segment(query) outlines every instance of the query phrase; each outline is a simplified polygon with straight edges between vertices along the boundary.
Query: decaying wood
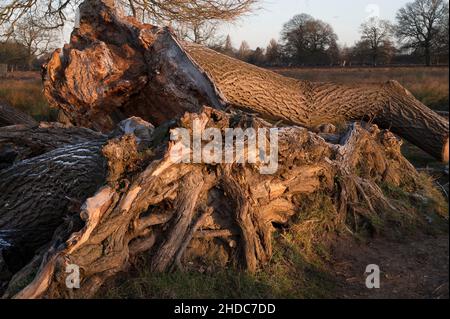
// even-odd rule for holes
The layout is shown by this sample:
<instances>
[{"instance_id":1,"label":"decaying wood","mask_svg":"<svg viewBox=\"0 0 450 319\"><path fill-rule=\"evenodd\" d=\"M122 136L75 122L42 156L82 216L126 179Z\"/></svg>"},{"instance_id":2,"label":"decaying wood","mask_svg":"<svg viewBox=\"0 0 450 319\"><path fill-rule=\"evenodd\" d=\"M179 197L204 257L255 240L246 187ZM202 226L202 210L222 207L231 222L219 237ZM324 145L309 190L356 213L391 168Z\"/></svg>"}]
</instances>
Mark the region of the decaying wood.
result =
<instances>
[{"instance_id":1,"label":"decaying wood","mask_svg":"<svg viewBox=\"0 0 450 319\"><path fill-rule=\"evenodd\" d=\"M437 158L448 162L448 120L441 117L418 101L396 81L372 85L341 85L329 83L316 83L291 79L245 63L201 46L178 41L170 29L144 25L119 13L110 2L97 0L85 2L80 8L81 20L79 28L72 33L71 42L62 52L55 52L44 73L46 95L54 106L58 106L72 123L102 130L111 130L118 121L131 116L138 116L152 123L159 124L188 112L197 111L203 104L219 109L232 107L254 112L267 119L312 128L321 124L360 120L368 120L401 136Z\"/></svg>"},{"instance_id":2,"label":"decaying wood","mask_svg":"<svg viewBox=\"0 0 450 319\"><path fill-rule=\"evenodd\" d=\"M66 127L57 123L43 123L34 125L13 125L0 128L0 170L8 167L19 161L37 156L66 145L70 145L79 144L96 140L106 140L106 136L102 134L85 128L71 127Z\"/></svg>"},{"instance_id":3,"label":"decaying wood","mask_svg":"<svg viewBox=\"0 0 450 319\"><path fill-rule=\"evenodd\" d=\"M34 119L25 113L1 101L0 102L0 127L5 126L20 124L29 125L33 126L38 124Z\"/></svg>"},{"instance_id":4,"label":"decaying wood","mask_svg":"<svg viewBox=\"0 0 450 319\"><path fill-rule=\"evenodd\" d=\"M169 141L169 127L191 128L195 118L205 125L202 130L213 127L223 130L228 127L252 128L271 127L268 123L256 117L242 113L229 114L210 108L203 108L197 113L187 113L171 126L154 129L140 121L138 127L148 127L147 132L136 130L110 136L108 141L96 145L97 151L89 152L95 159L73 156L66 151L83 152L80 145L62 147L16 164L24 166L21 170L6 169L0 172L23 196L38 198L52 185L60 190L75 191L69 185L75 180L95 173L95 168L108 167L103 180L95 194L91 195L81 206L71 207L72 211L53 233L53 238L39 248L33 247L36 255L21 270L11 270L4 297L27 298L67 298L92 296L106 279L125 269L137 254L148 250L153 271L164 271L176 266L180 267L191 258L199 258L195 250L188 248L192 244L220 247L229 262L254 271L269 261L272 253L271 238L275 228L272 223L288 225L302 199L318 192L333 199L337 220L357 220L347 216L371 214L383 215L402 211L384 196L378 184L386 182L399 187L407 186L413 192L420 192L418 173L400 153L401 141L388 131L378 129L375 125L352 124L340 136L338 144L327 142L317 134L300 127L292 126L279 129L279 168L273 175L263 175L259 173L260 162L253 164L199 164L179 163L170 156L172 150L187 147L180 142ZM9 225L5 229L21 229L27 225L36 230L42 229L38 219L28 219L32 211L18 204L30 202L11 198L12 194L20 194L9 189L0 191L1 222ZM69 289L66 285L66 267L69 263L81 267L81 289ZM59 194L61 203L52 208L51 220L64 212L70 204ZM32 204L34 214L47 204L56 205L52 196ZM48 163L46 175L54 178L39 179L43 172L38 163ZM71 164L74 161L83 166L92 164L92 169L85 169L83 173ZM80 217L84 224L79 228L67 227L67 223L79 221ZM4 210L5 204L11 205L13 215ZM68 194L79 200L84 196ZM42 192L35 197L31 192ZM147 142L141 136L150 136ZM36 181L41 187L36 191ZM349 227L358 227L349 222ZM6 258L6 267L11 266Z\"/></svg>"}]
</instances>

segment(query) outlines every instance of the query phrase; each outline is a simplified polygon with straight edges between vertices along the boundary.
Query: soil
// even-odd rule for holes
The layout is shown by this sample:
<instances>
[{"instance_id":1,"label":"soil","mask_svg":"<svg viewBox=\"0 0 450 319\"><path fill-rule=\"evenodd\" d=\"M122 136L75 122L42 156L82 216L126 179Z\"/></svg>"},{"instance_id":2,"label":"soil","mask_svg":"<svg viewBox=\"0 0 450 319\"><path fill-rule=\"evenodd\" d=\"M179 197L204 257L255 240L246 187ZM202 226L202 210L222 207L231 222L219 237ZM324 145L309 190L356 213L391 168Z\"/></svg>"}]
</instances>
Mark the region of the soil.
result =
<instances>
[{"instance_id":1,"label":"soil","mask_svg":"<svg viewBox=\"0 0 450 319\"><path fill-rule=\"evenodd\" d=\"M358 243L353 240L343 239L336 242L333 246L333 255L331 267L336 275L338 284L335 293L337 298L386 299L408 298L417 299L421 298L434 299L449 299L449 235L445 234L436 236L424 236L419 238L407 239L400 241L390 241L385 238L374 239L369 242ZM366 276L365 271L368 264L375 264L379 266L381 272L379 289L368 289L365 284Z\"/></svg>"}]
</instances>

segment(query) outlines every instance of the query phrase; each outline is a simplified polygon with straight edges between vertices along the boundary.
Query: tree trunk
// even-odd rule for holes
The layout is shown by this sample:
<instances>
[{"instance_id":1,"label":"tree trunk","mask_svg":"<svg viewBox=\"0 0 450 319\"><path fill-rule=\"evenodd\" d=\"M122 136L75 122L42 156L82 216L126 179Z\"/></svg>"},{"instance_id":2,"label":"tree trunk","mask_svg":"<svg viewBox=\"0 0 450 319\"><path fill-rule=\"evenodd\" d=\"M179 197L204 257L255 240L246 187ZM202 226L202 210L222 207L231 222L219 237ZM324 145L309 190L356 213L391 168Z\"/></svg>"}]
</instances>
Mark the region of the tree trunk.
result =
<instances>
[{"instance_id":1,"label":"tree trunk","mask_svg":"<svg viewBox=\"0 0 450 319\"><path fill-rule=\"evenodd\" d=\"M432 62L431 49L431 45L428 43L426 43L425 46L425 62L427 67L431 66Z\"/></svg>"},{"instance_id":2,"label":"tree trunk","mask_svg":"<svg viewBox=\"0 0 450 319\"><path fill-rule=\"evenodd\" d=\"M9 167L15 163L26 159L35 157L64 146L85 143L94 140L106 140L106 136L102 134L85 128L69 127L64 126L58 123L42 123L39 125L15 125L0 128L0 170Z\"/></svg>"},{"instance_id":3,"label":"tree trunk","mask_svg":"<svg viewBox=\"0 0 450 319\"><path fill-rule=\"evenodd\" d=\"M1 273L0 278L9 280L12 275L24 267L35 255L38 249L50 242L56 229L64 224L66 232L76 232L83 226L79 217L79 207L87 198L93 194L104 181L105 168L103 159L100 153L103 142L98 141L63 147L25 161L20 162L12 167L0 171L0 265ZM2 280L0 280L0 292L2 289ZM54 242L61 244L66 238L62 241Z\"/></svg>"},{"instance_id":4,"label":"tree trunk","mask_svg":"<svg viewBox=\"0 0 450 319\"><path fill-rule=\"evenodd\" d=\"M117 122L129 116L138 116L152 123L159 124L187 112L197 111L204 104L220 109L232 108L250 111L270 120L312 128L325 123L340 123L344 121L370 120L384 128L389 128L437 158L448 162L448 122L414 98L411 94L395 81L372 85L342 85L330 83L316 83L291 79L245 63L201 46L178 41L169 29L140 24L134 19L120 15L111 3L96 1L86 1L80 8L81 26L73 32L71 45L66 46L62 56L57 51L46 67L45 78L45 92L51 103L60 108L73 123L101 130L111 130Z\"/></svg>"},{"instance_id":5,"label":"tree trunk","mask_svg":"<svg viewBox=\"0 0 450 319\"><path fill-rule=\"evenodd\" d=\"M362 219L366 225L372 215L383 219L391 214L412 214L383 195L378 183L388 183L398 187L408 188L410 192L420 192L422 186L416 171L400 154L400 140L387 131L381 131L375 126L350 125L344 133L328 139L338 143L327 142L317 134L296 126L279 128L278 170L272 175L260 174L261 162L240 164L235 163L192 164L175 161L179 150L194 152L182 142L168 141L169 127L165 126L142 133L142 121L140 128L120 134L106 142L94 142L59 148L0 172L0 178L7 181L0 187L0 223L2 231L3 267L9 270L9 276L2 272L6 291L4 297L29 298L83 298L92 296L106 279L127 267L136 255L148 250L153 271L165 271L202 257L191 245L203 247L211 252L221 252L215 258L226 263L235 263L253 272L270 260L272 252L271 238L275 224L288 226L303 200L319 192L333 201L333 224L360 227L357 220ZM238 113L231 115L209 108L205 108L194 114L187 113L171 127L191 129L195 120L200 120L202 133L209 128L219 128L224 141L225 128L273 128L270 124L253 116ZM80 290L66 287L66 265L77 265L82 273ZM147 133L152 133L147 147L142 144ZM245 153L252 151L246 142ZM18 271L25 261L30 262Z\"/></svg>"},{"instance_id":6,"label":"tree trunk","mask_svg":"<svg viewBox=\"0 0 450 319\"><path fill-rule=\"evenodd\" d=\"M31 126L39 124L32 118L32 117L23 112L0 101L0 127L5 126L20 124L31 125Z\"/></svg>"}]
</instances>

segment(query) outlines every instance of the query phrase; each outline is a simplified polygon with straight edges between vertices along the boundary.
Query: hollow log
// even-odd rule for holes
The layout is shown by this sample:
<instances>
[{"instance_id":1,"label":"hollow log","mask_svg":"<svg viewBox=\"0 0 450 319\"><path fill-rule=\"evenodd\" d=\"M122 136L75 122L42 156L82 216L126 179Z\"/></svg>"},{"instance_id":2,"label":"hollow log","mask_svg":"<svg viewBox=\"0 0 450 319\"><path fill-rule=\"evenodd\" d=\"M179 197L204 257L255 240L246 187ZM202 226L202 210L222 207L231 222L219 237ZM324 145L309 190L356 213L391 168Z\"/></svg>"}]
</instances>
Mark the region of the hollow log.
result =
<instances>
[{"instance_id":1,"label":"hollow log","mask_svg":"<svg viewBox=\"0 0 450 319\"><path fill-rule=\"evenodd\" d=\"M312 128L325 123L338 124L344 121L366 120L391 130L440 160L448 162L448 120L441 117L420 102L396 81L371 85L342 85L330 83L317 83L287 78L264 69L247 64L199 45L179 41L170 29L141 24L132 18L123 16L110 1L85 1L80 8L80 25L72 34L70 44L55 52L44 73L45 92L52 105L59 107L72 123L105 131L112 129L117 122L131 116L138 116L152 123L158 124L188 112L198 111L203 104L219 109L234 108L253 112L266 119Z\"/></svg>"},{"instance_id":2,"label":"hollow log","mask_svg":"<svg viewBox=\"0 0 450 319\"><path fill-rule=\"evenodd\" d=\"M0 172L3 182L0 191L0 222L2 250L8 252L0 265L9 270L0 272L4 281L4 298L84 298L93 296L104 281L120 271L125 270L137 255L145 251L151 257L152 271L163 271L182 266L192 258L201 257L188 248L194 243L222 249L228 261L253 272L269 261L272 253L271 240L276 225L287 225L304 199L319 192L331 199L335 212L333 223L345 223L350 228L358 227L356 217L367 220L373 215L382 218L391 214L411 214L385 196L379 185L386 183L407 189L412 193L421 192L422 183L416 170L400 153L401 141L391 133L374 125L351 124L338 139L340 143L327 142L318 134L297 126L278 128L278 169L272 174L260 174L263 162L228 163L190 163L179 161L179 154L193 154L193 147L178 140L168 140L173 128L184 128L192 132L195 119L199 122L202 134L211 127L221 131L224 150L225 128L274 128L271 124L257 117L239 112L230 114L206 106L196 113L187 113L175 122L155 129L141 121L126 121L125 128L136 127L140 128L110 135L108 140L62 147L16 164L22 169L7 169ZM22 269L12 269L10 258L17 241L22 239L35 254ZM79 266L81 278L80 289L66 286L68 264ZM244 154L251 154L249 143L245 143ZM18 236L16 232L6 233L7 229L24 231ZM51 236L44 239L40 230Z\"/></svg>"}]
</instances>

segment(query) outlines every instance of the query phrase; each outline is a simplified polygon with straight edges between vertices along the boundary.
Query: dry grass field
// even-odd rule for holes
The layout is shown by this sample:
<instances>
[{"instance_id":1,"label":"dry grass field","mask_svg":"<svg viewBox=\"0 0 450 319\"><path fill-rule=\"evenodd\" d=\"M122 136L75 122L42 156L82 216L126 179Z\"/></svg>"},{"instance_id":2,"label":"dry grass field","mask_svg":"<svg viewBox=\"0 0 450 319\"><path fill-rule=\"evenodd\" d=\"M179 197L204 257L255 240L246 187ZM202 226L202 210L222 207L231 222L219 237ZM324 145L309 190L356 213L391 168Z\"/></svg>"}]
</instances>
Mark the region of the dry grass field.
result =
<instances>
[{"instance_id":1,"label":"dry grass field","mask_svg":"<svg viewBox=\"0 0 450 319\"><path fill-rule=\"evenodd\" d=\"M449 107L449 71L448 67L394 67L390 68L277 68L272 70L276 72L289 77L306 80L322 82L331 82L351 84L352 83L371 83L384 82L390 80L395 80L399 82L426 105L433 109L437 110L448 111Z\"/></svg>"},{"instance_id":2,"label":"dry grass field","mask_svg":"<svg viewBox=\"0 0 450 319\"><path fill-rule=\"evenodd\" d=\"M0 78L0 102L8 103L8 104L21 110L27 113L39 121L49 121L56 120L56 110L51 110L43 93L42 83L38 72L17 72L5 78Z\"/></svg>"}]
</instances>

